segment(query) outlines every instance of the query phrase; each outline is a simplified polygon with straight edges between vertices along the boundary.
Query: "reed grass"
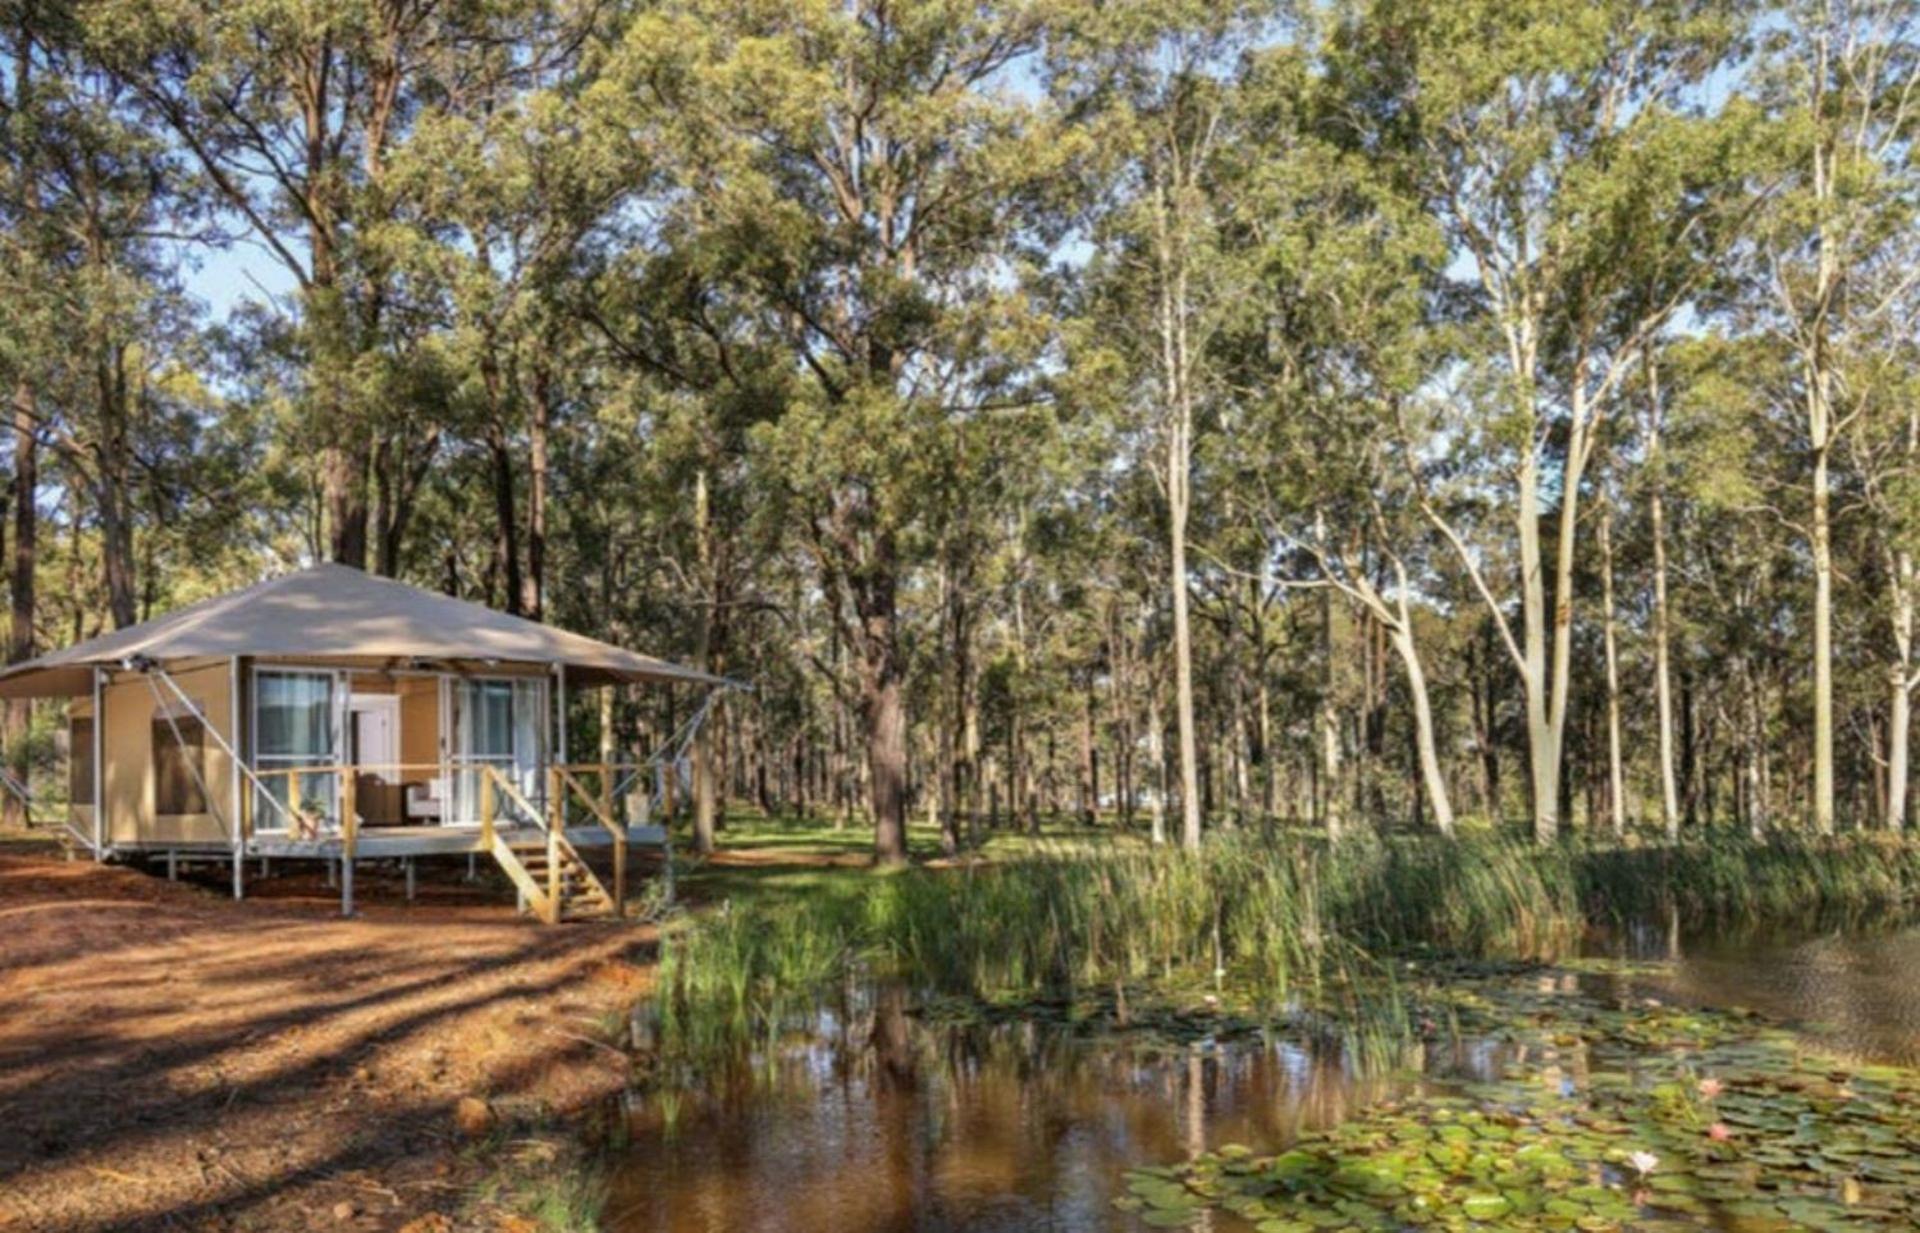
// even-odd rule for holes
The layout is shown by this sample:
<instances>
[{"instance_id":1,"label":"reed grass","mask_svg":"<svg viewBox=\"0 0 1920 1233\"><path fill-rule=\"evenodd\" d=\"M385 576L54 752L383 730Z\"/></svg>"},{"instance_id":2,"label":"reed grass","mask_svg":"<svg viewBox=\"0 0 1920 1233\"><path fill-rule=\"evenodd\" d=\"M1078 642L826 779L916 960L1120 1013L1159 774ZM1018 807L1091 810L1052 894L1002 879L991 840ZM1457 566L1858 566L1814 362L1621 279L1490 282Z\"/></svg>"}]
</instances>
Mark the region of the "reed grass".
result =
<instances>
[{"instance_id":1,"label":"reed grass","mask_svg":"<svg viewBox=\"0 0 1920 1233\"><path fill-rule=\"evenodd\" d=\"M1920 844L1865 835L1830 840L1717 838L1654 846L1568 842L1542 847L1522 839L1489 835L1450 841L1426 838L1358 839L1332 847L1315 838L1221 838L1196 855L1144 848L1041 847L1019 859L952 870L920 870L826 887L815 897L768 907L738 906L667 940L657 1009L664 1039L691 1056L777 1031L783 1015L855 971L895 978L925 993L993 1000L1066 998L1118 986L1143 987L1176 996L1229 984L1257 1006L1311 1005L1398 1021L1403 1016L1386 959L1417 953L1476 959L1549 960L1568 954L1590 924L1619 924L1674 913L1690 924L1774 924L1904 917L1920 893Z\"/></svg>"}]
</instances>

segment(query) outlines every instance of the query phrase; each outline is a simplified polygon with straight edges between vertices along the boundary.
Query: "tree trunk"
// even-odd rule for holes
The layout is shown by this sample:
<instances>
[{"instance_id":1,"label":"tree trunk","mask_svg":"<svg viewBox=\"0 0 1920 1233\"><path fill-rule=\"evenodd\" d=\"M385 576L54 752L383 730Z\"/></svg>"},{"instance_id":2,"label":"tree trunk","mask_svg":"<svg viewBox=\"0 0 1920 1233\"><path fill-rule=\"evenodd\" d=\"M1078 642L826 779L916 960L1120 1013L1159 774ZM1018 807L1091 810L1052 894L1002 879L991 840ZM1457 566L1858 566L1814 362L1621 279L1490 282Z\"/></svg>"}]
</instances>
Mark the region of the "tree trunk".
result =
<instances>
[{"instance_id":1,"label":"tree trunk","mask_svg":"<svg viewBox=\"0 0 1920 1233\"><path fill-rule=\"evenodd\" d=\"M696 471L694 497L695 543L699 583L705 592L697 602L695 665L702 672L716 674L714 637L715 609L711 515L707 470L703 467ZM718 716L711 716L695 735L692 752L692 770L694 801L694 846L697 853L705 856L715 851L716 813L713 740Z\"/></svg>"},{"instance_id":2,"label":"tree trunk","mask_svg":"<svg viewBox=\"0 0 1920 1233\"><path fill-rule=\"evenodd\" d=\"M99 512L103 579L115 628L124 628L137 622L137 612L132 521L128 506L124 429L103 420L99 454L96 504Z\"/></svg>"},{"instance_id":3,"label":"tree trunk","mask_svg":"<svg viewBox=\"0 0 1920 1233\"><path fill-rule=\"evenodd\" d=\"M1178 425L1173 432L1174 443L1169 446L1170 578L1174 624L1173 634L1176 676L1175 700L1181 799L1181 845L1188 851L1198 851L1201 839L1201 801L1199 792L1192 673L1192 649L1187 588L1186 531L1188 509L1185 425Z\"/></svg>"},{"instance_id":4,"label":"tree trunk","mask_svg":"<svg viewBox=\"0 0 1920 1233\"><path fill-rule=\"evenodd\" d=\"M1747 779L1748 821L1751 838L1761 839L1769 827L1769 785L1765 762L1766 736L1760 686L1757 675L1744 657L1739 661L1747 732L1743 742L1744 770Z\"/></svg>"},{"instance_id":5,"label":"tree trunk","mask_svg":"<svg viewBox=\"0 0 1920 1233\"><path fill-rule=\"evenodd\" d=\"M1406 613L1401 624L1390 630L1390 639L1403 664L1414 709L1416 749L1427 804L1432 813L1436 827L1442 835L1450 837L1454 834L1455 822L1445 775L1438 756L1433 717L1426 678Z\"/></svg>"},{"instance_id":6,"label":"tree trunk","mask_svg":"<svg viewBox=\"0 0 1920 1233\"><path fill-rule=\"evenodd\" d=\"M1608 761L1608 804L1612 828L1616 835L1624 834L1628 822L1624 777L1614 585L1614 559L1612 541L1612 503L1603 504L1599 526L1599 543L1602 567L1603 634L1606 672Z\"/></svg>"},{"instance_id":7,"label":"tree trunk","mask_svg":"<svg viewBox=\"0 0 1920 1233\"><path fill-rule=\"evenodd\" d=\"M1913 650L1916 610L1916 567L1913 553L1903 543L1887 550L1892 632L1897 656L1889 674L1890 697L1887 769L1887 828L1895 832L1905 830L1909 793L1910 726ZM1902 454L1904 467L1910 468L1920 449L1920 405L1909 410Z\"/></svg>"},{"instance_id":8,"label":"tree trunk","mask_svg":"<svg viewBox=\"0 0 1920 1233\"><path fill-rule=\"evenodd\" d=\"M1167 844L1166 807L1169 784L1165 755L1164 726L1157 684L1149 680L1148 695L1148 754L1154 777L1153 789L1150 800L1150 838L1153 845L1160 846Z\"/></svg>"},{"instance_id":9,"label":"tree trunk","mask_svg":"<svg viewBox=\"0 0 1920 1233\"><path fill-rule=\"evenodd\" d=\"M871 778L870 797L874 814L876 863L885 866L903 865L907 860L906 827L906 725L900 673L892 655L867 665L863 701L863 717L866 727Z\"/></svg>"},{"instance_id":10,"label":"tree trunk","mask_svg":"<svg viewBox=\"0 0 1920 1233\"><path fill-rule=\"evenodd\" d=\"M529 499L527 541L527 571L523 584L522 612L529 620L544 621L546 585L546 550L548 531L549 441L553 396L551 372L547 362L535 363L532 376L531 419L529 445Z\"/></svg>"},{"instance_id":11,"label":"tree trunk","mask_svg":"<svg viewBox=\"0 0 1920 1233\"><path fill-rule=\"evenodd\" d=\"M1531 800L1536 838L1551 839L1557 830L1559 757L1553 746L1547 694L1545 589L1540 534L1537 464L1529 454L1519 483L1519 534L1522 568L1523 661L1521 665L1523 692L1525 697Z\"/></svg>"},{"instance_id":12,"label":"tree trunk","mask_svg":"<svg viewBox=\"0 0 1920 1233\"><path fill-rule=\"evenodd\" d=\"M505 610L512 615L520 615L523 592L519 553L514 472L509 444L502 427L496 423L487 429L495 512L495 552L503 571Z\"/></svg>"},{"instance_id":13,"label":"tree trunk","mask_svg":"<svg viewBox=\"0 0 1920 1233\"><path fill-rule=\"evenodd\" d=\"M1434 722L1427 681L1417 647L1407 572L1400 559L1395 555L1391 559L1396 585L1397 612L1395 621L1383 624L1391 643L1401 660L1414 710L1416 752L1427 803L1440 833L1450 838L1454 833L1455 821L1446 779L1438 754Z\"/></svg>"},{"instance_id":14,"label":"tree trunk","mask_svg":"<svg viewBox=\"0 0 1920 1233\"><path fill-rule=\"evenodd\" d=\"M1897 832L1905 828L1909 787L1909 763L1911 692L1904 668L1897 666L1891 671L1887 746L1886 795L1886 825L1889 830Z\"/></svg>"},{"instance_id":15,"label":"tree trunk","mask_svg":"<svg viewBox=\"0 0 1920 1233\"><path fill-rule=\"evenodd\" d=\"M368 519L364 458L348 445L330 444L322 450L323 495L329 531L329 555L334 562L364 569L367 563ZM337 423L345 416L335 416Z\"/></svg>"},{"instance_id":16,"label":"tree trunk","mask_svg":"<svg viewBox=\"0 0 1920 1233\"><path fill-rule=\"evenodd\" d=\"M37 510L38 406L33 388L23 379L15 388L13 423L15 470L13 488L13 540L11 558L9 664L33 658L35 646L36 589L35 580L38 528ZM30 724L31 704L27 699L14 699L7 702L5 735L7 761L16 774L26 777L25 738ZM12 829L25 823L25 808L13 793L0 793L0 818Z\"/></svg>"},{"instance_id":17,"label":"tree trunk","mask_svg":"<svg viewBox=\"0 0 1920 1233\"><path fill-rule=\"evenodd\" d=\"M1336 693L1337 677L1334 641L1332 597L1330 591L1322 591L1322 634L1323 687L1318 716L1322 752L1320 805L1323 825L1330 840L1338 841L1343 831L1339 793L1340 765L1339 723Z\"/></svg>"},{"instance_id":18,"label":"tree trunk","mask_svg":"<svg viewBox=\"0 0 1920 1233\"><path fill-rule=\"evenodd\" d=\"M1098 784L1095 705L1092 670L1088 669L1084 685L1084 710L1080 736L1079 765L1079 783L1080 813L1083 824L1090 827L1096 824L1098 805Z\"/></svg>"},{"instance_id":19,"label":"tree trunk","mask_svg":"<svg viewBox=\"0 0 1920 1233\"><path fill-rule=\"evenodd\" d=\"M1177 741L1181 792L1181 844L1187 851L1197 851L1201 841L1202 820L1194 712L1191 633L1186 552L1187 525L1190 510L1191 440L1194 419L1191 383L1192 368L1187 325L1188 301L1184 241L1171 217L1166 192L1156 192L1159 219L1160 285L1159 307L1164 393L1167 399L1166 486L1169 523L1169 587L1172 600Z\"/></svg>"},{"instance_id":20,"label":"tree trunk","mask_svg":"<svg viewBox=\"0 0 1920 1233\"><path fill-rule=\"evenodd\" d=\"M1662 797L1662 823L1669 840L1678 838L1680 819L1670 655L1670 614L1667 583L1666 533L1664 511L1664 473L1661 452L1664 419L1656 368L1649 362L1649 417L1647 439L1647 464L1653 478L1649 499L1653 599L1652 632L1656 696L1657 748Z\"/></svg>"},{"instance_id":21,"label":"tree trunk","mask_svg":"<svg viewBox=\"0 0 1920 1233\"><path fill-rule=\"evenodd\" d=\"M1824 428L1818 433L1814 456L1811 545L1815 589L1813 653L1814 665L1814 740L1812 813L1814 828L1819 834L1832 834L1835 829L1834 782L1832 636L1832 564L1829 498L1829 450Z\"/></svg>"}]
</instances>

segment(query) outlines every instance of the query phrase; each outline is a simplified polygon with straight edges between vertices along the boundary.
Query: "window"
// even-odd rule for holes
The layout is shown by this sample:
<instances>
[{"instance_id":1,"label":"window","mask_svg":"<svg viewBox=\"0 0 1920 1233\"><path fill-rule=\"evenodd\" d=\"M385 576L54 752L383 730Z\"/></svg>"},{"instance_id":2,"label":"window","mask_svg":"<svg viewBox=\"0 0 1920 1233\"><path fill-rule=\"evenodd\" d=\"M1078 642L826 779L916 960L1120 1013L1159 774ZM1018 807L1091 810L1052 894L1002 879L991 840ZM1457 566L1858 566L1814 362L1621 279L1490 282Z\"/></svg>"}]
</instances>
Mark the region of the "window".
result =
<instances>
[{"instance_id":1,"label":"window","mask_svg":"<svg viewBox=\"0 0 1920 1233\"><path fill-rule=\"evenodd\" d=\"M87 806L94 804L94 721L92 717L72 717L69 723L69 800L71 804Z\"/></svg>"},{"instance_id":2,"label":"window","mask_svg":"<svg viewBox=\"0 0 1920 1233\"><path fill-rule=\"evenodd\" d=\"M160 714L153 719L151 725L156 814L163 816L206 814L208 807L203 788L206 774L205 731L199 719L191 714Z\"/></svg>"},{"instance_id":3,"label":"window","mask_svg":"<svg viewBox=\"0 0 1920 1233\"><path fill-rule=\"evenodd\" d=\"M254 762L263 790L254 805L255 828L264 831L288 830L288 806L295 805L308 814L331 820L334 812L335 776L328 774L300 775L298 800L289 799L293 776L285 772L295 769L324 768L335 761L334 679L330 673L261 670L254 676Z\"/></svg>"},{"instance_id":4,"label":"window","mask_svg":"<svg viewBox=\"0 0 1920 1233\"><path fill-rule=\"evenodd\" d=\"M453 734L451 754L455 772L455 812L457 821L470 822L480 819L482 766L490 766L517 788L529 804L540 807L544 793L540 771L544 747L545 681L538 678L472 678L454 682L451 694ZM519 802L496 796L496 807L500 814L529 822Z\"/></svg>"}]
</instances>

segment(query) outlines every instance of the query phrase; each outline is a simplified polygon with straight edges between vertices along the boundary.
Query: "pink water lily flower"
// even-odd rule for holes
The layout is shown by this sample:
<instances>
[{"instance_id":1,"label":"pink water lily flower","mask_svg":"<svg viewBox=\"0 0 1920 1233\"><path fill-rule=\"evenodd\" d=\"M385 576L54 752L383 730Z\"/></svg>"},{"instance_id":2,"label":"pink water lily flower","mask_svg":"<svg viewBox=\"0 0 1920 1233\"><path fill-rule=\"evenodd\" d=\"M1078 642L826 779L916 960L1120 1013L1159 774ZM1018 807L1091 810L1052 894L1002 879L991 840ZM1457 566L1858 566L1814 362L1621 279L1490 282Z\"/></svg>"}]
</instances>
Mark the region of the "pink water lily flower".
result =
<instances>
[{"instance_id":1,"label":"pink water lily flower","mask_svg":"<svg viewBox=\"0 0 1920 1233\"><path fill-rule=\"evenodd\" d=\"M1628 1161L1637 1171L1642 1178L1651 1173L1659 1163L1659 1159L1655 1154L1644 1151L1636 1151L1628 1156Z\"/></svg>"},{"instance_id":2,"label":"pink water lily flower","mask_svg":"<svg viewBox=\"0 0 1920 1233\"><path fill-rule=\"evenodd\" d=\"M1712 1100L1722 1093L1725 1085L1720 1080L1713 1078L1700 1079L1697 1085L1698 1092L1703 1099Z\"/></svg>"},{"instance_id":3,"label":"pink water lily flower","mask_svg":"<svg viewBox=\"0 0 1920 1233\"><path fill-rule=\"evenodd\" d=\"M1707 1132L1710 1139L1715 1142L1727 1142L1731 1137L1730 1128L1723 1122L1714 1122L1709 1127Z\"/></svg>"}]
</instances>

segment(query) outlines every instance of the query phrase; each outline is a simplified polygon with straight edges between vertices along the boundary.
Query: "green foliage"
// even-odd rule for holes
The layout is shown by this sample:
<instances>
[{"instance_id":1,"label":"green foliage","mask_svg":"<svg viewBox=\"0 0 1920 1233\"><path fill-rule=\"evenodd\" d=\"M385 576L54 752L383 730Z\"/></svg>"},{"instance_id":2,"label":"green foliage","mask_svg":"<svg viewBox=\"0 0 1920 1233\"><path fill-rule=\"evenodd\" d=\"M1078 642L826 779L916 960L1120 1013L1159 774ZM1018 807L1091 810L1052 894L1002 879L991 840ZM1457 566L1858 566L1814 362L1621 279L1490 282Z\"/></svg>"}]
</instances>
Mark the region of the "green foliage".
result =
<instances>
[{"instance_id":1,"label":"green foliage","mask_svg":"<svg viewBox=\"0 0 1920 1233\"><path fill-rule=\"evenodd\" d=\"M806 898L740 904L667 940L657 1005L668 1056L706 1056L772 1034L830 984L860 974L898 979L921 993L994 1001L1081 997L1122 986L1175 995L1230 986L1269 1013L1299 998L1312 1005L1336 1004L1384 975L1379 959L1429 953L1478 959L1549 960L1571 954L1587 925L1660 919L1671 911L1690 924L1853 922L1900 916L1920 897L1920 844L1870 839L1752 841L1732 837L1672 846L1618 846L1568 842L1545 848L1498 835L1447 842L1429 838L1349 843L1330 848L1310 836L1213 842L1195 857L1164 850L1071 848L953 870L930 870L824 884Z\"/></svg>"}]
</instances>

